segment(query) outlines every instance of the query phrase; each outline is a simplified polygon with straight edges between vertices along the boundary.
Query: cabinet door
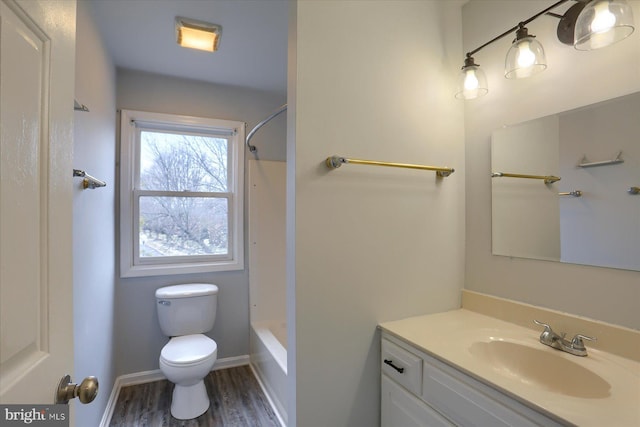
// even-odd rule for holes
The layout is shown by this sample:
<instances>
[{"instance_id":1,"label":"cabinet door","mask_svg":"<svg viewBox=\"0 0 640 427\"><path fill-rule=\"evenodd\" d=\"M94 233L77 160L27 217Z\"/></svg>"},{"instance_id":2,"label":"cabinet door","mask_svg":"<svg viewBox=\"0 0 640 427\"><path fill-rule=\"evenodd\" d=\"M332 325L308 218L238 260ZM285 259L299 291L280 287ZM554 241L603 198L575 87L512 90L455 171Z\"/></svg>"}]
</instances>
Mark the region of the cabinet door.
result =
<instances>
[{"instance_id":1,"label":"cabinet door","mask_svg":"<svg viewBox=\"0 0 640 427\"><path fill-rule=\"evenodd\" d=\"M426 404L418 399L385 375L382 375L381 388L381 427L452 427L453 425Z\"/></svg>"},{"instance_id":2,"label":"cabinet door","mask_svg":"<svg viewBox=\"0 0 640 427\"><path fill-rule=\"evenodd\" d=\"M465 374L433 358L424 357L423 374L423 393L422 398L451 420L457 425L464 426L518 427L557 426L555 422L521 405L512 399L495 391L490 395L481 389L482 385Z\"/></svg>"}]
</instances>

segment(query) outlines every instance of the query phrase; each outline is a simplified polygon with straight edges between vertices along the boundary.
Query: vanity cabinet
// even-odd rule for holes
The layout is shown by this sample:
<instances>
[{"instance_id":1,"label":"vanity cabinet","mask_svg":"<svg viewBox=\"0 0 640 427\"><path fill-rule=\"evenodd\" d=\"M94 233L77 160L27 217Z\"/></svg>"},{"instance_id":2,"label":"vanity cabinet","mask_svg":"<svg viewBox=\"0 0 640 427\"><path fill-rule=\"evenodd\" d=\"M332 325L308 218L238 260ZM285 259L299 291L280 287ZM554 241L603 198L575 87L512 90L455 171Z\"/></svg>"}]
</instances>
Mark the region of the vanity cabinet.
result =
<instances>
[{"instance_id":1,"label":"vanity cabinet","mask_svg":"<svg viewBox=\"0 0 640 427\"><path fill-rule=\"evenodd\" d=\"M562 426L558 422L526 406L512 398L427 354L408 343L383 332L381 346L381 427L446 426L490 426L494 427L507 426L527 427L540 426Z\"/></svg>"}]
</instances>

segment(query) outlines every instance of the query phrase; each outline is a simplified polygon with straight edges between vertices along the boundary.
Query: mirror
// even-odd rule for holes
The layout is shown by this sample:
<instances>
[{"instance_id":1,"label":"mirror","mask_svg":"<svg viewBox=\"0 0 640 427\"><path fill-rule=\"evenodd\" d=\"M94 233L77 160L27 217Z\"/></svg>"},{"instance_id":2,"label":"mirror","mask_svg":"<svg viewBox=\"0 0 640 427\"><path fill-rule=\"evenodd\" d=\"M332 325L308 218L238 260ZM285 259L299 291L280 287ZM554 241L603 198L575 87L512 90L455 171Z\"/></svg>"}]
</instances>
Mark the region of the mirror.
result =
<instances>
[{"instance_id":1,"label":"mirror","mask_svg":"<svg viewBox=\"0 0 640 427\"><path fill-rule=\"evenodd\" d=\"M581 108L498 129L492 133L491 150L492 180L492 254L640 271L640 92Z\"/></svg>"}]
</instances>

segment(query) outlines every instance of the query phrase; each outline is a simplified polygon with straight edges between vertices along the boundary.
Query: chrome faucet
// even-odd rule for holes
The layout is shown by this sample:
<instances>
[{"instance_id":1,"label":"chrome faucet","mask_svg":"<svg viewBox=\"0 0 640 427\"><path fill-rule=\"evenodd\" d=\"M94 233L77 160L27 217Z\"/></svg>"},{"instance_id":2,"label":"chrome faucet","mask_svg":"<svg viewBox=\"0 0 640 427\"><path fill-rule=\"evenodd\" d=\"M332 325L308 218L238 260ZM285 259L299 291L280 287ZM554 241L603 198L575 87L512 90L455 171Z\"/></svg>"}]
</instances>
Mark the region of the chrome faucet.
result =
<instances>
[{"instance_id":1,"label":"chrome faucet","mask_svg":"<svg viewBox=\"0 0 640 427\"><path fill-rule=\"evenodd\" d=\"M591 337L580 334L576 334L570 341L565 338L565 333L559 335L553 331L550 325L534 320L534 323L544 327L544 329L539 338L540 342L553 348L578 356L587 356L587 350L584 345L583 340L584 339L591 341L596 341L596 337Z\"/></svg>"}]
</instances>

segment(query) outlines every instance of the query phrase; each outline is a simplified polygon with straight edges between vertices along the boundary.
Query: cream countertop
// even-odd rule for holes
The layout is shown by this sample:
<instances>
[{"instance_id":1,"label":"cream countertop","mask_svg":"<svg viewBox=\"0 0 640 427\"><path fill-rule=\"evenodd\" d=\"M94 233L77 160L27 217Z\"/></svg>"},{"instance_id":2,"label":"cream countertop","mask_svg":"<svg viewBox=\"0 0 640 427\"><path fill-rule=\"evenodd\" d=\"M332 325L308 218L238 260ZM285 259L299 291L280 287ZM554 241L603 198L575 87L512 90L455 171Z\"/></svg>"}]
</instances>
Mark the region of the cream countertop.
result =
<instances>
[{"instance_id":1,"label":"cream countertop","mask_svg":"<svg viewBox=\"0 0 640 427\"><path fill-rule=\"evenodd\" d=\"M464 309L460 309L443 313L421 316L379 324L382 330L398 338L489 385L500 390L535 409L552 414L570 423L582 426L640 427L640 362L589 347L587 341L588 357L574 356L551 348L539 343L540 331L531 329ZM582 389L572 393L562 393L513 374L502 367L488 362L472 354L470 348L473 343L499 340L521 344L550 354L544 356L563 358L578 365L603 379L606 383L599 381L600 385L608 383L609 388L591 393L583 388L589 386L588 382L579 384Z\"/></svg>"}]
</instances>

